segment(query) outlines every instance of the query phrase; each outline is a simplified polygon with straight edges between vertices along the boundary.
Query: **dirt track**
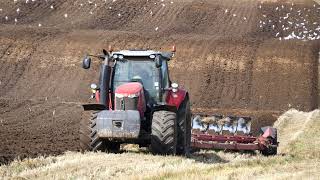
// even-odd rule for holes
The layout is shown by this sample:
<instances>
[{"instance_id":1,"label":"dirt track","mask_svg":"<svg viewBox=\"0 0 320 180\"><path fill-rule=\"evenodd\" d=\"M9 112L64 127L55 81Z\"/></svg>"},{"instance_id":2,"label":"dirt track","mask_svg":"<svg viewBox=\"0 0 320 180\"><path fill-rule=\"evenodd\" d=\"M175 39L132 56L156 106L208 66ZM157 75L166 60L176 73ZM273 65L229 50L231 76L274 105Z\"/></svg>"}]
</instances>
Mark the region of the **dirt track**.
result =
<instances>
[{"instance_id":1,"label":"dirt track","mask_svg":"<svg viewBox=\"0 0 320 180\"><path fill-rule=\"evenodd\" d=\"M168 49L174 43L178 49L175 59L170 63L172 80L186 87L190 92L194 109L218 109L217 112L244 114L252 114L257 117L256 126L270 124L275 120L278 113L292 107L302 110L310 110L318 107L318 55L320 44L319 40L311 41L292 40L280 41L275 35L282 26L278 23L274 29L269 26L259 27L259 21L265 17L273 21L279 16L284 16L290 9L291 3L264 3L260 10L258 1L215 0L207 1L175 0L172 4L165 1L164 7L160 1L150 0L127 1L121 0L114 2L96 1L97 7L82 0L68 1L59 0L44 2L40 1L30 2L20 1L16 4L8 0L2 0L0 6L0 74L0 161L6 161L19 155L24 156L43 154L58 154L66 150L76 150L78 124L81 114L78 104L88 101L89 94L88 85L97 79L98 62L91 71L85 71L80 68L80 60L86 52L99 53L101 49L112 45L117 48L135 48ZM303 13L308 15L307 20L319 22L320 16L319 9L311 3L294 3L295 10L307 8ZM275 7L285 6L281 12L275 12ZM297 18L299 14L293 14L292 19ZM15 12L18 6L21 12ZM268 121L261 117L270 117ZM282 32L283 37L288 35ZM8 21L3 17L8 16ZM13 18L17 18L16 24Z\"/></svg>"}]
</instances>

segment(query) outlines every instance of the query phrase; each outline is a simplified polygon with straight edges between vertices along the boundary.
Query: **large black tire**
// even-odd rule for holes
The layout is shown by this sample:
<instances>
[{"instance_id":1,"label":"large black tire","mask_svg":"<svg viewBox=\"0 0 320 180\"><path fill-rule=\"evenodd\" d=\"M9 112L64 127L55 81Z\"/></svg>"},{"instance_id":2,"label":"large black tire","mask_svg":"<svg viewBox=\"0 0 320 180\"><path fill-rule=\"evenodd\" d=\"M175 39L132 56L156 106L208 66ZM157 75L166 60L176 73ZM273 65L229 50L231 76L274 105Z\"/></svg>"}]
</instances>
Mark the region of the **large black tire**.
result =
<instances>
[{"instance_id":1,"label":"large black tire","mask_svg":"<svg viewBox=\"0 0 320 180\"><path fill-rule=\"evenodd\" d=\"M168 111L157 111L153 113L152 123L151 144L151 149L152 153L156 154L169 155L167 154L174 155L176 154L177 138L177 126L176 113Z\"/></svg>"},{"instance_id":2,"label":"large black tire","mask_svg":"<svg viewBox=\"0 0 320 180\"><path fill-rule=\"evenodd\" d=\"M119 151L120 149L120 143L114 142L110 142L100 138L97 136L96 123L97 116L98 112L92 112L90 117L83 116L83 117L80 124L80 147L82 151L96 151L111 152L115 153Z\"/></svg>"},{"instance_id":3,"label":"large black tire","mask_svg":"<svg viewBox=\"0 0 320 180\"><path fill-rule=\"evenodd\" d=\"M187 155L190 153L191 135L191 112L189 99L187 96L180 106L178 112L178 119L177 130L178 134L177 145L177 154L182 155Z\"/></svg>"},{"instance_id":4,"label":"large black tire","mask_svg":"<svg viewBox=\"0 0 320 180\"><path fill-rule=\"evenodd\" d=\"M92 130L91 129L91 118L89 113L83 113L82 117L81 118L80 126L79 131L80 147L81 151L91 151L91 139L90 135ZM92 113L91 116L93 115Z\"/></svg>"}]
</instances>

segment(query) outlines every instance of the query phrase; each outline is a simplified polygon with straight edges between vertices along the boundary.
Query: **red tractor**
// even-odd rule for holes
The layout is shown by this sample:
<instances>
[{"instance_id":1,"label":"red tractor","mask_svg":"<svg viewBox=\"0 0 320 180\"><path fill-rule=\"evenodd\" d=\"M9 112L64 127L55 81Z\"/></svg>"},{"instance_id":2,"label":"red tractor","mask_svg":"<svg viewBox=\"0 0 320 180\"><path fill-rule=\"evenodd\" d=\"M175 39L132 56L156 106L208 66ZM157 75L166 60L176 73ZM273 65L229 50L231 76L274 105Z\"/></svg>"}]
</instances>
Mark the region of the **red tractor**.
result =
<instances>
[{"instance_id":1,"label":"red tractor","mask_svg":"<svg viewBox=\"0 0 320 180\"><path fill-rule=\"evenodd\" d=\"M97 103L83 105L84 111L91 111L91 117L82 120L80 128L80 136L81 146L83 150L118 152L120 148L120 144L125 143L131 143L138 144L142 147L150 147L151 151L156 154L185 154L189 152L191 141L191 115L189 97L188 92L178 87L177 83L172 83L169 76L168 63L174 56L175 49L171 52L162 52L147 50L126 50L115 52L103 50L103 55L87 55L83 61L83 69L90 69L91 57L95 57L101 60L101 68L99 84L92 84L91 87L93 93L91 97L96 99Z\"/></svg>"}]
</instances>

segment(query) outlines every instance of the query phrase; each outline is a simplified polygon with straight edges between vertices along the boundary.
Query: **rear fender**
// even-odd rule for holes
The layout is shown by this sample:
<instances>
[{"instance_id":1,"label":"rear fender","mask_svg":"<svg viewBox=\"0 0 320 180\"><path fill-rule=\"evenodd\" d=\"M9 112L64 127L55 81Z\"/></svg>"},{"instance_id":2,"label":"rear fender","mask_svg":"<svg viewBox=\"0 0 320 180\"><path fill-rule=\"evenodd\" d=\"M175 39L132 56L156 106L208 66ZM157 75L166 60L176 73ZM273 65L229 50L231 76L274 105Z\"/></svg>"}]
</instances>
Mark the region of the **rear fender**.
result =
<instances>
[{"instance_id":1,"label":"rear fender","mask_svg":"<svg viewBox=\"0 0 320 180\"><path fill-rule=\"evenodd\" d=\"M169 91L166 99L166 103L171 106L175 106L177 110L185 99L188 95L187 91L186 91L182 89L178 89L178 91L177 92L173 92L172 90Z\"/></svg>"},{"instance_id":2,"label":"rear fender","mask_svg":"<svg viewBox=\"0 0 320 180\"><path fill-rule=\"evenodd\" d=\"M155 105L157 106L153 107L152 114L157 111L162 111L160 110L173 112L177 113L177 109L176 106L168 105Z\"/></svg>"}]
</instances>

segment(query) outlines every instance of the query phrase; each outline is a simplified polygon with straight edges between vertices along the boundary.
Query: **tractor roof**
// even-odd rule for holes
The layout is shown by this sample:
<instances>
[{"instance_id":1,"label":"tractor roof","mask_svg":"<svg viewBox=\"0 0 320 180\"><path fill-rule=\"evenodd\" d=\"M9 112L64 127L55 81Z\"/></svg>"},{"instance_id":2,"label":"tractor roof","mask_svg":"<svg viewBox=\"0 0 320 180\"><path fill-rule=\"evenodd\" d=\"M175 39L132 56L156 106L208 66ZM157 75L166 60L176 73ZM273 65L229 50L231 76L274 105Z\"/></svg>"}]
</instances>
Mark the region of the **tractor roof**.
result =
<instances>
[{"instance_id":1,"label":"tractor roof","mask_svg":"<svg viewBox=\"0 0 320 180\"><path fill-rule=\"evenodd\" d=\"M126 57L150 57L152 55L160 55L167 60L170 60L173 56L174 54L171 52L164 52L149 50L120 50L122 51L112 52L111 56L112 55L122 55Z\"/></svg>"}]
</instances>

